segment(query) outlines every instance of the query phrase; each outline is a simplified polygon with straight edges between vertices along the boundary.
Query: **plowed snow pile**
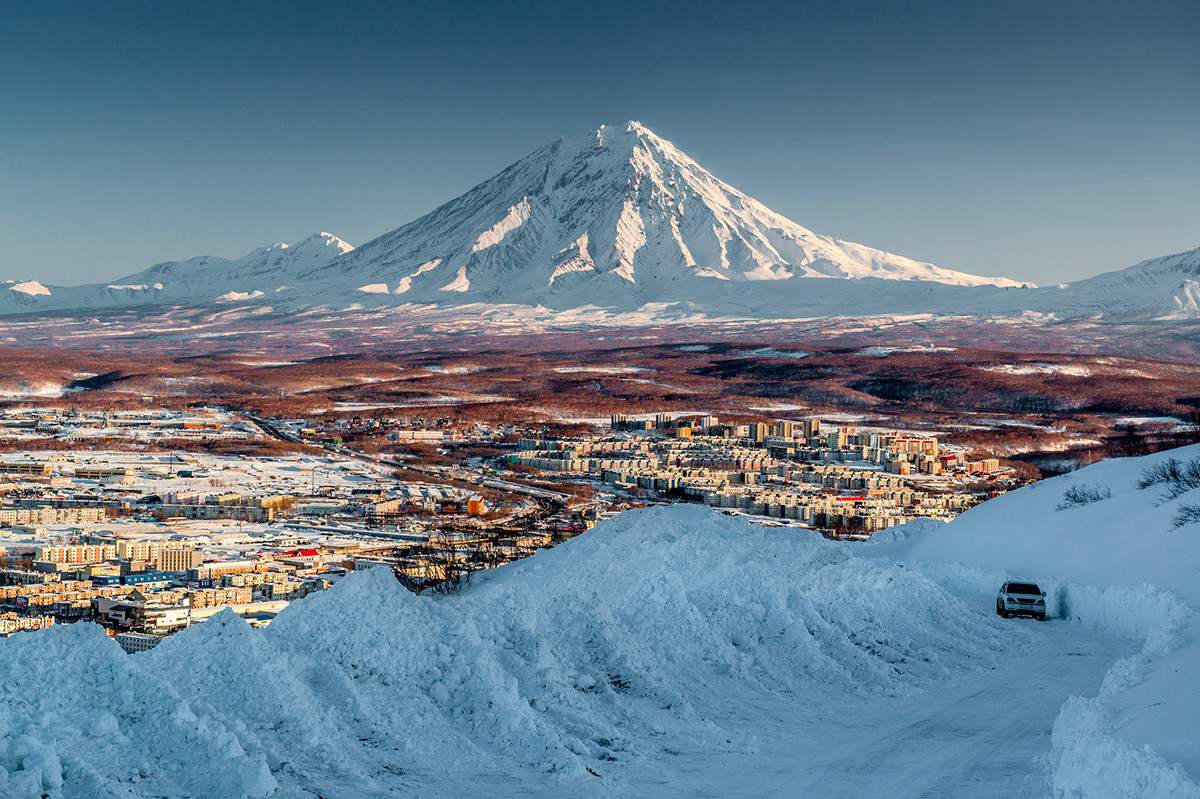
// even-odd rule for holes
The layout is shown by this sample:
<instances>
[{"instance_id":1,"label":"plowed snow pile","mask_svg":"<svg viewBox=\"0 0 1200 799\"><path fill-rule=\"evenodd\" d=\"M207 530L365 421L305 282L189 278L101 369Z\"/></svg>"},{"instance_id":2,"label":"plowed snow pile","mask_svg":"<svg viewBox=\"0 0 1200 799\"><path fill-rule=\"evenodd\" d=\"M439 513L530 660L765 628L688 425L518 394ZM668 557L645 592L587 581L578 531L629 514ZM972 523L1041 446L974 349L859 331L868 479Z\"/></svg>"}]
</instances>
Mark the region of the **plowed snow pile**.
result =
<instances>
[{"instance_id":1,"label":"plowed snow pile","mask_svg":"<svg viewBox=\"0 0 1200 799\"><path fill-rule=\"evenodd\" d=\"M975 610L920 573L897 564L866 560L814 536L756 527L700 508L680 506L625 514L556 549L490 573L459 595L438 598L408 594L383 568L355 574L329 591L295 603L262 632L228 612L168 640L153 651L128 657L94 625L65 626L0 642L7 673L0 712L0 795L9 796L357 796L548 792L606 794L637 789L623 781L634 770L686 750L703 758L753 750L754 715L763 707L827 707L832 703L894 702L990 667L1028 646L1028 635Z\"/></svg>"}]
</instances>

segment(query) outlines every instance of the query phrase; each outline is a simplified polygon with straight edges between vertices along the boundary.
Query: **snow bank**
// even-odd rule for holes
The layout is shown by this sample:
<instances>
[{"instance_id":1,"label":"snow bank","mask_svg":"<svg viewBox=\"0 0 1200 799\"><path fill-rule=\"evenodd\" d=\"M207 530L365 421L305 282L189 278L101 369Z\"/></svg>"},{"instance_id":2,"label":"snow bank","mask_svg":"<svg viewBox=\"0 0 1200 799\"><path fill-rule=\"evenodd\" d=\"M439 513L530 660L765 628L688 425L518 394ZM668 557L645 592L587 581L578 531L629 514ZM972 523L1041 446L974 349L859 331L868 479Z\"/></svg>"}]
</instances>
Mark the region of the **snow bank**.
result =
<instances>
[{"instance_id":1,"label":"snow bank","mask_svg":"<svg viewBox=\"0 0 1200 799\"><path fill-rule=\"evenodd\" d=\"M951 523L916 522L882 533L866 546L832 543L798 530L763 527L692 505L627 512L559 547L478 576L461 594L442 597L410 595L385 568L353 574L329 590L292 604L265 630L254 630L228 611L145 652L128 657L94 625L72 625L0 641L9 677L0 687L0 797L291 796L355 797L456 794L609 796L643 792L647 773L701 779L731 763L756 763L781 777L816 761L758 761L758 730L793 730L766 720L798 717L836 726L846 708L918 706L951 682L967 680L968 693L995 689L995 676L1020 670L1010 688L1023 685L1033 648L1060 643L1064 634L1137 642L1098 679L1119 648L1102 660L1086 696L1063 704L1047 743L1053 791L1060 796L1197 796L1200 636L1193 610L1199 598L1200 529L1172 527L1180 504L1197 501L1189 492L1166 498L1161 487L1137 488L1142 472L1169 457L1200 458L1200 447L1165 455L1103 463L990 500ZM1036 580L1049 591L1050 612L1073 623L1021 624L999 620L987 604L1004 576ZM1067 681L1048 707L1043 735L1058 703L1076 683ZM1042 666L1081 654L1068 645ZM1020 705L1029 695L996 699Z\"/></svg>"},{"instance_id":2,"label":"snow bank","mask_svg":"<svg viewBox=\"0 0 1200 799\"><path fill-rule=\"evenodd\" d=\"M974 611L921 572L893 562L859 558L853 549L805 533L760 527L692 505L624 513L560 547L478 577L462 594L446 597L416 596L402 589L386 568L355 573L329 590L292 604L265 630L254 630L229 611L173 637L149 652L127 657L97 627L77 625L0 642L8 663L48 663L48 668L22 669L0 689L0 742L11 796L277 795L374 796L406 791L429 794L473 784L504 795L551 791L605 795L623 792L621 775L634 765L657 762L686 744L715 756L754 748L746 734L760 705L802 708L807 704L901 698L998 666L1029 645L1021 630Z\"/></svg>"},{"instance_id":3,"label":"snow bank","mask_svg":"<svg viewBox=\"0 0 1200 799\"><path fill-rule=\"evenodd\" d=\"M186 795L266 797L278 787L262 757L246 751L233 731L205 714L196 714L169 682L142 668L137 658L130 658L97 625L79 624L51 628L35 635L21 635L3 642L3 655L7 664L0 715L0 795L17 799L49 795L80 797Z\"/></svg>"}]
</instances>

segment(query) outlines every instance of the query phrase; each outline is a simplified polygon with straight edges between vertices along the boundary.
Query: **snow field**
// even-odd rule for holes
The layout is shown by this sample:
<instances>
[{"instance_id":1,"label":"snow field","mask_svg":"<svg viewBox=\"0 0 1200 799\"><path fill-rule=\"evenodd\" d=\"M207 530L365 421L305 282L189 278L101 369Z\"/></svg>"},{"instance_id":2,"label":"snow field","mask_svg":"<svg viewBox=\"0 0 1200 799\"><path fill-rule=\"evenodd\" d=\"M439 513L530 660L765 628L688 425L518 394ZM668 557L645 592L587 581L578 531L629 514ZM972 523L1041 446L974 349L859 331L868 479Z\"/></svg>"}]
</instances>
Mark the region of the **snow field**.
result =
<instances>
[{"instance_id":1,"label":"snow field","mask_svg":"<svg viewBox=\"0 0 1200 799\"><path fill-rule=\"evenodd\" d=\"M1010 649L1018 644L966 613L948 615L963 622L946 625L946 604L955 601L930 582L901 568L867 568L849 553L815 539L759 529L694 507L634 513L511 569L489 574L460 596L436 599L406 595L386 572L372 573L313 600L312 607L286 611L265 633L282 647L302 642L308 655L352 673L369 664L369 679L355 686L361 692L397 688L415 700L409 707L367 703L385 710L374 729L410 728L415 714L422 729L441 729L438 739L477 746L503 762L515 759L532 771L579 777L625 760L656 756L646 741L702 722L721 680L793 697L839 691L854 694L905 695L971 666L979 648ZM365 601L383 612L347 619ZM421 740L405 740L402 748L421 747Z\"/></svg>"},{"instance_id":2,"label":"snow field","mask_svg":"<svg viewBox=\"0 0 1200 799\"><path fill-rule=\"evenodd\" d=\"M9 659L0 714L0 795L14 798L53 796L104 797L129 796L268 796L278 786L262 758L245 752L235 732L211 718L196 715L169 683L148 672L126 654L95 625L81 624L51 628L44 635L16 637L5 642L4 656Z\"/></svg>"}]
</instances>

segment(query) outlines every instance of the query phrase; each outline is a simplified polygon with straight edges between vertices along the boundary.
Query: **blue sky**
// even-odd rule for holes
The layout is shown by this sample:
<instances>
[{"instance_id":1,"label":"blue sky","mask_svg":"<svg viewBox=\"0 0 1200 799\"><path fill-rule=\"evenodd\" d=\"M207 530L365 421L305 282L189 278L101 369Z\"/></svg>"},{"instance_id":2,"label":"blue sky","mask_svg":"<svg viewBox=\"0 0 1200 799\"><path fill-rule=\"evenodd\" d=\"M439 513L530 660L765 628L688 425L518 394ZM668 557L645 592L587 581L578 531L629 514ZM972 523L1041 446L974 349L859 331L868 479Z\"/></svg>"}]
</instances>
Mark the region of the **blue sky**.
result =
<instances>
[{"instance_id":1,"label":"blue sky","mask_svg":"<svg viewBox=\"0 0 1200 799\"><path fill-rule=\"evenodd\" d=\"M1196 2L1122 4L1007 0L943 2L717 3L695 0L685 3L161 3L21 3L8 7L0 41L0 279L37 278L53 284L110 280L161 261L207 254L236 257L265 244L327 231L358 245L416 218L557 137L636 118L684 150L719 177L810 229L955 269L1047 283L1076 279L1200 245L1200 9Z\"/></svg>"}]
</instances>

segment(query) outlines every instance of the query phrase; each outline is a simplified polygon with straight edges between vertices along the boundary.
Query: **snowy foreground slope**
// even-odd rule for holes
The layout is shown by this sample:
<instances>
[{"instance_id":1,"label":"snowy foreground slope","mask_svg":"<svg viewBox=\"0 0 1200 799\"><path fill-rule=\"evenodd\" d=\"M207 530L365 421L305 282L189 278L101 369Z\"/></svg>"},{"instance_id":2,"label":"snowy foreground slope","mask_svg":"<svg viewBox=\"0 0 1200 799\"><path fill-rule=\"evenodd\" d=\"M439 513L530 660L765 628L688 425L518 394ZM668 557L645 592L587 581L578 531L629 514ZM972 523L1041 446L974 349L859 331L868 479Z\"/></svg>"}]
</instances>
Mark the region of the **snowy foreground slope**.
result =
<instances>
[{"instance_id":1,"label":"snowy foreground slope","mask_svg":"<svg viewBox=\"0 0 1200 799\"><path fill-rule=\"evenodd\" d=\"M1087 628L1130 635L1143 643L1109 670L1099 694L1069 701L1054 724L1054 792L1071 796L1200 796L1200 619L1194 611L1200 604L1200 520L1176 527L1176 518L1187 506L1200 503L1200 484L1172 486L1170 482L1147 483L1155 468L1174 461L1200 475L1200 445L1140 458L1111 460L1013 492L983 504L941 528L896 542L872 544L868 549L888 559L919 562L927 572L945 569L945 564L960 564L968 580L991 574L993 584L1004 574L1035 580L1049 593L1050 612L1073 619Z\"/></svg>"},{"instance_id":2,"label":"snowy foreground slope","mask_svg":"<svg viewBox=\"0 0 1200 799\"><path fill-rule=\"evenodd\" d=\"M1174 502L1152 509L1158 491L1133 485L1153 458L1109 462L987 502L949 525L913 524L886 543L839 545L795 530L766 529L690 505L624 513L566 544L481 576L460 595L437 598L406 593L385 569L353 574L329 591L292 604L266 630L254 630L229 612L177 635L150 652L127 656L94 625L72 625L0 641L6 676L0 696L0 796L324 796L875 796L1197 796L1197 640L1193 623L1199 527L1168 530ZM1043 623L1001 620L993 614L994 591L1004 573L1044 580L1063 616ZM1064 491L1077 482L1110 488L1108 500L1055 512Z\"/></svg>"}]
</instances>

